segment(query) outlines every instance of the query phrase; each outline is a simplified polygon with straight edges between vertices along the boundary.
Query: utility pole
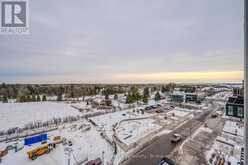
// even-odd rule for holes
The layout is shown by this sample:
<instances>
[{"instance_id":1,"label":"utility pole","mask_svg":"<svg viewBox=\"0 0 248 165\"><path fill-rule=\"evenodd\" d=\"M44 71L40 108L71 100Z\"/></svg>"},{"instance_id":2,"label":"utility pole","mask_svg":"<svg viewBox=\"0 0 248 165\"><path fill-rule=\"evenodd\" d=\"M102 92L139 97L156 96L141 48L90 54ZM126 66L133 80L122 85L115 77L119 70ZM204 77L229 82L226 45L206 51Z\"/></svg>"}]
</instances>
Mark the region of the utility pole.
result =
<instances>
[{"instance_id":1,"label":"utility pole","mask_svg":"<svg viewBox=\"0 0 248 165\"><path fill-rule=\"evenodd\" d=\"M248 70L247 72L248 66L248 61L247 63L248 57L248 52L247 48L248 40L248 29L247 31L248 25L248 10L247 12L248 6L247 0L244 0L244 67L245 65L244 70L245 76L244 74L245 79L244 84L244 89L245 93L244 98L245 103L244 105L245 129L245 163L243 164L248 164L248 141L247 143L248 135L248 104L248 91L247 87L248 81Z\"/></svg>"},{"instance_id":2,"label":"utility pole","mask_svg":"<svg viewBox=\"0 0 248 165\"><path fill-rule=\"evenodd\" d=\"M105 164L104 161L104 156L105 152L103 150L102 152L102 159L103 165Z\"/></svg>"},{"instance_id":3,"label":"utility pole","mask_svg":"<svg viewBox=\"0 0 248 165\"><path fill-rule=\"evenodd\" d=\"M71 149L73 148L68 147L64 149L65 151L65 153L68 157L68 165L70 165L71 154L73 150Z\"/></svg>"}]
</instances>

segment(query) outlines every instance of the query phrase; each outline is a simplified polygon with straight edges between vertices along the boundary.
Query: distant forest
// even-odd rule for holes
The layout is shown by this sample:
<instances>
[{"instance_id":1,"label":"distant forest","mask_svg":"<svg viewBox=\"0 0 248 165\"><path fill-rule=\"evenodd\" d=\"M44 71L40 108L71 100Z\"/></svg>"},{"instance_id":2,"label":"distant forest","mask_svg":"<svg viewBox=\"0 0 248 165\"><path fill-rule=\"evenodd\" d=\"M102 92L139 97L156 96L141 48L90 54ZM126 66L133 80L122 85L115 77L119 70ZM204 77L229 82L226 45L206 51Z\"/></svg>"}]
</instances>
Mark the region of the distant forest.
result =
<instances>
[{"instance_id":1,"label":"distant forest","mask_svg":"<svg viewBox=\"0 0 248 165\"><path fill-rule=\"evenodd\" d=\"M34 84L7 84L4 83L0 84L0 95L1 97L5 97L9 99L17 99L18 97L25 96L39 95L56 96L64 94L67 98L68 97L74 98L84 96L89 96L99 94L100 91L105 90L110 94L124 93L126 88L121 86L111 85L106 86L104 85L92 85L74 84L62 85L64 84L49 85L51 84L46 85Z\"/></svg>"},{"instance_id":2,"label":"distant forest","mask_svg":"<svg viewBox=\"0 0 248 165\"><path fill-rule=\"evenodd\" d=\"M173 90L176 87L192 87L192 84L177 84L173 83L163 84L12 84L2 83L0 86L0 102L9 99L23 99L23 97L29 97L32 101L32 96L36 96L37 101L47 99L43 97L43 95L48 96L56 96L61 97L61 95L71 98L76 98L84 96L92 96L97 94L110 95L125 93L127 94L132 87L136 87L140 89L148 88L152 91L159 91L164 92ZM199 87L206 86L206 84L194 84L193 87Z\"/></svg>"}]
</instances>

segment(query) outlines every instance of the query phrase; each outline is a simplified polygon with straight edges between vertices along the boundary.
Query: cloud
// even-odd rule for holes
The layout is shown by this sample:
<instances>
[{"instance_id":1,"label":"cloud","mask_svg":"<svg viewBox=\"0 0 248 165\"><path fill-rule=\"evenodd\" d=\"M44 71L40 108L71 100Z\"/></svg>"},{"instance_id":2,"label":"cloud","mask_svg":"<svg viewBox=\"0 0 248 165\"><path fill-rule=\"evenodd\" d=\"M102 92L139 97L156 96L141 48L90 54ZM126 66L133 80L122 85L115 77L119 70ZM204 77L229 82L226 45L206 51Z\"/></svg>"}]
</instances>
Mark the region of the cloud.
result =
<instances>
[{"instance_id":1,"label":"cloud","mask_svg":"<svg viewBox=\"0 0 248 165\"><path fill-rule=\"evenodd\" d=\"M108 75L129 74L142 74L174 72L205 72L232 71L243 70L243 2L230 0L190 0L184 1L176 0L172 1L166 0L147 1L143 0L128 0L124 1L118 0L97 1L86 0L74 2L63 0L59 3L54 0L43 0L30 3L30 21L31 34L23 36L0 36L0 66L1 74L0 81L11 82L17 82L26 80L27 83L36 82L45 82L45 76L57 75L66 82L69 78L76 81L86 82L88 77L78 76L69 77L72 75L90 75L92 81L105 81L112 82L117 81L114 76ZM136 81L135 77L132 81Z\"/></svg>"}]
</instances>

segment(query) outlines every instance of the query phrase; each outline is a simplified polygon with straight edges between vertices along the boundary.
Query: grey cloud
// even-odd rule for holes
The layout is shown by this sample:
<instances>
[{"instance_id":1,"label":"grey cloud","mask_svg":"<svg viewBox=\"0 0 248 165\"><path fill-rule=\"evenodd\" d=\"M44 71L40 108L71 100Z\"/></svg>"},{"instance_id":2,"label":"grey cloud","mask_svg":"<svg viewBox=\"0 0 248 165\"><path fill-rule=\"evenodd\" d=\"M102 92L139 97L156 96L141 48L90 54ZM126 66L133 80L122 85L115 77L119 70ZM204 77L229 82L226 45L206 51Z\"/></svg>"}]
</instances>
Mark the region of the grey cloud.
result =
<instances>
[{"instance_id":1,"label":"grey cloud","mask_svg":"<svg viewBox=\"0 0 248 165\"><path fill-rule=\"evenodd\" d=\"M31 1L30 6L31 34L26 36L0 36L0 51L1 57L0 66L1 72L5 75L0 77L0 81L19 81L21 76L24 80L26 75L31 82L33 71L34 79L41 74L44 76L50 73L57 74L73 74L94 75L90 78L93 80L95 75L98 79L104 73L114 74L123 73L142 73L179 71L205 71L242 70L243 64L242 60L243 44L243 1L223 0L158 0L154 1L138 0L108 0L104 1L98 0L66 1L44 0L42 1ZM16 78L11 74L16 70ZM8 78L8 74L13 76Z\"/></svg>"}]
</instances>

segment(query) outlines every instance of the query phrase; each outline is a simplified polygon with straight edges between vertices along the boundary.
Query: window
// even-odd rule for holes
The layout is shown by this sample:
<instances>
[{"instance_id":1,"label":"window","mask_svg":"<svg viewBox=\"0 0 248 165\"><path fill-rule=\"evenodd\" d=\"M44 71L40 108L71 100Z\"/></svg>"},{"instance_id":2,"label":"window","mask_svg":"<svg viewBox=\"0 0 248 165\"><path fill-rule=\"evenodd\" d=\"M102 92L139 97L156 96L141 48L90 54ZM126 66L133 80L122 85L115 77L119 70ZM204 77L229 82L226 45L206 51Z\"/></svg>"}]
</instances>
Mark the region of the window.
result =
<instances>
[{"instance_id":1,"label":"window","mask_svg":"<svg viewBox=\"0 0 248 165\"><path fill-rule=\"evenodd\" d=\"M243 117L243 108L242 107L238 107L237 110L237 114L239 117Z\"/></svg>"},{"instance_id":2,"label":"window","mask_svg":"<svg viewBox=\"0 0 248 165\"><path fill-rule=\"evenodd\" d=\"M233 115L233 107L232 106L228 106L228 115Z\"/></svg>"}]
</instances>

